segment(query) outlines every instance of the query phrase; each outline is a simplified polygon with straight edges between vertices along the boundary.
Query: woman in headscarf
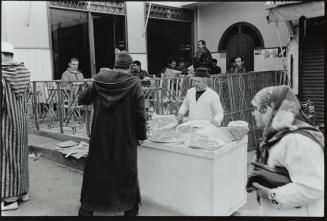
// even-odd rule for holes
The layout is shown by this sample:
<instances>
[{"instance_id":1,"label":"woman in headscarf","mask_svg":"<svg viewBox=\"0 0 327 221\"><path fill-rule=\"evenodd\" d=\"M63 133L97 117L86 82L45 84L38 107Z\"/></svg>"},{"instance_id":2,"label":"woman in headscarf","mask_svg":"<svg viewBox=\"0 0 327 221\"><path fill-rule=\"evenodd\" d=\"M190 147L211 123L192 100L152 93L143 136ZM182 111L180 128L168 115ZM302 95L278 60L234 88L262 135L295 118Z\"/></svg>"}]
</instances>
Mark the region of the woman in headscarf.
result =
<instances>
[{"instance_id":1,"label":"woman in headscarf","mask_svg":"<svg viewBox=\"0 0 327 221\"><path fill-rule=\"evenodd\" d=\"M263 138L257 150L256 162L275 168L281 167L287 170L290 178L291 182L276 188L268 188L257 182L252 183L257 191L258 199L264 216L324 216L324 137L322 133L314 127L303 121L300 112L300 103L288 86L274 86L260 90L255 96L251 102L255 109L252 113L255 119L257 128L263 128Z\"/></svg>"}]
</instances>

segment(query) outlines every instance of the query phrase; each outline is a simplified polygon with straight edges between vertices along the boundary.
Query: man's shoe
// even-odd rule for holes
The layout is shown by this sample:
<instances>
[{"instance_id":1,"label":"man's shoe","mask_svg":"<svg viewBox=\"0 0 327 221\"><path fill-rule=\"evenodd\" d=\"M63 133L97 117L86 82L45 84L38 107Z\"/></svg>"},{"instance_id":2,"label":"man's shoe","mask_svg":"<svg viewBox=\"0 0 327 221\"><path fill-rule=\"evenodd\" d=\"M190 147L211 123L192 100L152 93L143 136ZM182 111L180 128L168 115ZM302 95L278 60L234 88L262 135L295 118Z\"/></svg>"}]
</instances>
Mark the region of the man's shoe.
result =
<instances>
[{"instance_id":1,"label":"man's shoe","mask_svg":"<svg viewBox=\"0 0 327 221\"><path fill-rule=\"evenodd\" d=\"M138 203L134 205L132 209L124 211L124 216L137 216L139 211L139 207Z\"/></svg>"},{"instance_id":2,"label":"man's shoe","mask_svg":"<svg viewBox=\"0 0 327 221\"><path fill-rule=\"evenodd\" d=\"M78 216L93 216L94 211L93 213L93 211L86 210L80 207L79 211L78 212Z\"/></svg>"},{"instance_id":3,"label":"man's shoe","mask_svg":"<svg viewBox=\"0 0 327 221\"><path fill-rule=\"evenodd\" d=\"M18 209L18 205L17 202L1 202L1 211L5 211Z\"/></svg>"}]
</instances>

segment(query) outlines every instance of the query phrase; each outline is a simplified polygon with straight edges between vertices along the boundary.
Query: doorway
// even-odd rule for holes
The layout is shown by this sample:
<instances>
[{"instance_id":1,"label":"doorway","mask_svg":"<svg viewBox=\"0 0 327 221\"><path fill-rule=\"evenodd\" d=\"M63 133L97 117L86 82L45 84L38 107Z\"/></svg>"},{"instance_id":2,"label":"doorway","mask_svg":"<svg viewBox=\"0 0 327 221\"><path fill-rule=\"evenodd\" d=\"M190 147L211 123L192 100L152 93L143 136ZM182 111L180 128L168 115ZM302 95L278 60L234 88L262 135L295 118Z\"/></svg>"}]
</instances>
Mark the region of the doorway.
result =
<instances>
[{"instance_id":1,"label":"doorway","mask_svg":"<svg viewBox=\"0 0 327 221\"><path fill-rule=\"evenodd\" d=\"M184 61L186 65L191 64L191 22L186 22L172 21L160 19L154 19L150 18L148 22L147 31L147 40L148 62L148 70L149 74L154 75L160 76L160 70L168 64L172 58L178 62L182 60Z\"/></svg>"},{"instance_id":2,"label":"doorway","mask_svg":"<svg viewBox=\"0 0 327 221\"><path fill-rule=\"evenodd\" d=\"M226 62L228 66L226 67L230 67L232 59L232 58L239 57L239 56L244 58L244 66L247 72L248 71L253 71L254 61L254 57L253 53L254 45L252 40L248 35L244 34L238 34L234 36L233 36L231 40L228 42L226 56L227 61ZM230 62L228 64L227 60L228 61Z\"/></svg>"},{"instance_id":3,"label":"doorway","mask_svg":"<svg viewBox=\"0 0 327 221\"><path fill-rule=\"evenodd\" d=\"M79 69L83 74L85 78L90 78L95 74L99 72L102 67L113 68L115 60L115 47L125 51L126 47L125 16L119 15L114 15L102 13L94 13L78 11L59 9L50 8L51 35L52 39L53 64L54 74L53 79L61 79L63 72L67 69L70 58L75 57L79 60Z\"/></svg>"},{"instance_id":4,"label":"doorway","mask_svg":"<svg viewBox=\"0 0 327 221\"><path fill-rule=\"evenodd\" d=\"M115 47L119 48L119 50L125 50L125 45L121 43L125 41L124 36L125 36L124 29L124 16L118 16L98 14L92 14L93 21L94 37L95 58L96 70L97 74L100 70L100 69L104 67L112 69L114 67L115 59Z\"/></svg>"},{"instance_id":5,"label":"doorway","mask_svg":"<svg viewBox=\"0 0 327 221\"><path fill-rule=\"evenodd\" d=\"M244 57L244 65L247 71L254 71L254 56L253 51L256 49L260 49L264 48L264 43L263 38L259 30L253 25L249 23L244 22L240 22L232 25L224 32L220 40L218 47L218 53L226 53L226 70L230 69L232 62L232 58L237 57Z\"/></svg>"},{"instance_id":6,"label":"doorway","mask_svg":"<svg viewBox=\"0 0 327 221\"><path fill-rule=\"evenodd\" d=\"M81 12L67 11L63 10L51 9L50 13L51 21L52 46L53 50L54 69L54 80L60 79L63 73L67 68L71 58L76 57L79 61L79 69L83 74L85 78L91 78L90 63L89 41L88 34L87 13Z\"/></svg>"}]
</instances>

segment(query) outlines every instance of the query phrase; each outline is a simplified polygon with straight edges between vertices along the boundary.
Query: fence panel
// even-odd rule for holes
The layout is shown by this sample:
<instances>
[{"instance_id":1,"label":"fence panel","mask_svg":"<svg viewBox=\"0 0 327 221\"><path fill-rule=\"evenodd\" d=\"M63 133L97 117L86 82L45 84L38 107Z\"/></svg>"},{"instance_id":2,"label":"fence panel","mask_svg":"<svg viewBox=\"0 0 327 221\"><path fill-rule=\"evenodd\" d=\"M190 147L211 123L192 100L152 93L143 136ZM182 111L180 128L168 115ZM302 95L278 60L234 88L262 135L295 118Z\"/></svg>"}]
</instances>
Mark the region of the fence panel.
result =
<instances>
[{"instance_id":1,"label":"fence panel","mask_svg":"<svg viewBox=\"0 0 327 221\"><path fill-rule=\"evenodd\" d=\"M40 125L46 123L49 128L54 127L60 127L61 134L65 132L61 128L71 126L73 130L77 127L86 127L85 135L89 136L90 132L92 117L91 112L92 106L78 106L77 99L83 88L83 82L40 81L35 81L30 84L28 103L34 105L29 110L34 112L28 115L34 119L36 128L40 130ZM261 136L262 131L255 128L255 121L251 114L253 110L251 100L257 91L268 86L287 84L287 76L285 72L281 71L269 71L265 72L250 72L239 74L223 74L209 78L208 86L217 92L220 98L224 112L224 118L222 122L222 126L227 126L230 121L241 120L247 121L250 127L249 136L249 149L253 149ZM144 87L145 103L147 113L168 114L173 114L177 115L179 108L187 92L193 85L193 79L190 75L174 78L152 78L150 86Z\"/></svg>"}]
</instances>

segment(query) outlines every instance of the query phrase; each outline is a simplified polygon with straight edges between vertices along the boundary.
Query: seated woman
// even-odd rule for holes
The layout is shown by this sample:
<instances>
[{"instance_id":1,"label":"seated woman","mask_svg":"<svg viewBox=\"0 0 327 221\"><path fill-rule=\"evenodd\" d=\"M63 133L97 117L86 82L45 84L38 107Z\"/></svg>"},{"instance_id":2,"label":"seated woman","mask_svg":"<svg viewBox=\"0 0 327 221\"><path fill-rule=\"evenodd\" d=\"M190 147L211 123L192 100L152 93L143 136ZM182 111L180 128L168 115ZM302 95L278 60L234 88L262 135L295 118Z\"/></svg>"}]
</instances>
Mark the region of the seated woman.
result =
<instances>
[{"instance_id":1,"label":"seated woman","mask_svg":"<svg viewBox=\"0 0 327 221\"><path fill-rule=\"evenodd\" d=\"M288 86L275 86L262 89L255 96L251 102L255 109L252 113L255 119L257 128L263 128L263 140L257 150L256 162L267 165L274 168L283 168L287 170L291 181L277 187L269 188L258 181L251 184L257 190L258 200L262 209L262 215L267 216L324 216L324 137L322 133L314 127L303 121L300 112L301 107L299 102Z\"/></svg>"}]
</instances>

